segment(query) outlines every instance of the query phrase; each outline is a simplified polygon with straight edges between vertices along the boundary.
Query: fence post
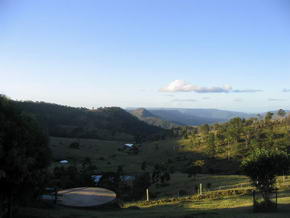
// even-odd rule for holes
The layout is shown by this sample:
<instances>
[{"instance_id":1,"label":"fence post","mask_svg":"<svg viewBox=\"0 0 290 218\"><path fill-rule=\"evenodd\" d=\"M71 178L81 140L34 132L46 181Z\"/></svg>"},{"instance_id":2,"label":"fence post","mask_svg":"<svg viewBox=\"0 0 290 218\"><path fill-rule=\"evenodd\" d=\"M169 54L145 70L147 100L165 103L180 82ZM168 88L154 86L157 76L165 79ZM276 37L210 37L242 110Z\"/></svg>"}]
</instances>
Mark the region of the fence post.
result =
<instances>
[{"instance_id":1,"label":"fence post","mask_svg":"<svg viewBox=\"0 0 290 218\"><path fill-rule=\"evenodd\" d=\"M277 196L278 198L277 194L278 190L276 190L276 208L277 210L278 203Z\"/></svg>"},{"instance_id":2,"label":"fence post","mask_svg":"<svg viewBox=\"0 0 290 218\"><path fill-rule=\"evenodd\" d=\"M146 192L146 201L149 201L149 189L147 187Z\"/></svg>"},{"instance_id":3,"label":"fence post","mask_svg":"<svg viewBox=\"0 0 290 218\"><path fill-rule=\"evenodd\" d=\"M202 195L202 183L200 183L200 195Z\"/></svg>"},{"instance_id":4,"label":"fence post","mask_svg":"<svg viewBox=\"0 0 290 218\"><path fill-rule=\"evenodd\" d=\"M254 189L252 193L253 195L253 208L255 212L256 204L256 196L255 195L256 193Z\"/></svg>"},{"instance_id":5,"label":"fence post","mask_svg":"<svg viewBox=\"0 0 290 218\"><path fill-rule=\"evenodd\" d=\"M54 195L55 199L55 204L57 204L57 199L58 201L57 197L58 198L57 192L57 188L55 186L54 191L55 197Z\"/></svg>"}]
</instances>

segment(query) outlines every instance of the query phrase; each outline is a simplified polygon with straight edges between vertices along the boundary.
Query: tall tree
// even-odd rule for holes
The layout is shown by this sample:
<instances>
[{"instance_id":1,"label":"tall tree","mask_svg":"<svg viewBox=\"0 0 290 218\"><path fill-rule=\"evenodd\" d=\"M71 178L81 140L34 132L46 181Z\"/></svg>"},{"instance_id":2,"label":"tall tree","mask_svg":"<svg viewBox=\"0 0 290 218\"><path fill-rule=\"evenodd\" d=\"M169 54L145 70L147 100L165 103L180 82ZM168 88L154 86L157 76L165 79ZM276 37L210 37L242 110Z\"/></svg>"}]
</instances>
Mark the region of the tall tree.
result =
<instances>
[{"instance_id":1,"label":"tall tree","mask_svg":"<svg viewBox=\"0 0 290 218\"><path fill-rule=\"evenodd\" d=\"M3 96L0 96L0 170L2 177L0 175L0 194L8 203L10 211L9 215L11 215L11 210L13 199L17 194L17 199L23 201L24 199L36 197L40 193L44 180L44 175L46 175L46 168L48 167L50 160L50 151L48 145L48 138L39 127L35 120L24 114L19 110L17 109L12 101Z\"/></svg>"},{"instance_id":2,"label":"tall tree","mask_svg":"<svg viewBox=\"0 0 290 218\"><path fill-rule=\"evenodd\" d=\"M286 111L282 109L279 109L277 113L279 116L283 118L284 116L285 118L286 112Z\"/></svg>"},{"instance_id":3,"label":"tall tree","mask_svg":"<svg viewBox=\"0 0 290 218\"><path fill-rule=\"evenodd\" d=\"M206 146L207 144L207 153L210 157L214 157L216 155L217 151L215 140L215 135L213 133L209 133L207 137Z\"/></svg>"},{"instance_id":4,"label":"tall tree","mask_svg":"<svg viewBox=\"0 0 290 218\"><path fill-rule=\"evenodd\" d=\"M271 112L267 112L267 114L265 116L265 121L268 122L272 120L274 114Z\"/></svg>"}]
</instances>

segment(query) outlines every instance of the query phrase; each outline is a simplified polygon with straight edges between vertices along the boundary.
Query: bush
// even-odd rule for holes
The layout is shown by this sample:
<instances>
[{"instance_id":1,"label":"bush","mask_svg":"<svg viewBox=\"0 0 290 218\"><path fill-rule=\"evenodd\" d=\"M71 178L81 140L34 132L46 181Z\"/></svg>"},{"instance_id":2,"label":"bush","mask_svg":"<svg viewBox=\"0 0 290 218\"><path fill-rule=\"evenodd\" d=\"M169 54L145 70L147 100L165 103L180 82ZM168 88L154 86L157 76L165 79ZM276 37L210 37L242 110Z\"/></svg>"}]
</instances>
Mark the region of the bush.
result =
<instances>
[{"instance_id":1,"label":"bush","mask_svg":"<svg viewBox=\"0 0 290 218\"><path fill-rule=\"evenodd\" d=\"M270 151L263 149L257 149L246 159L242 163L242 168L245 174L250 177L254 186L260 191L262 195L265 202L270 201L270 194L276 189L275 185L277 176L282 174L288 171L289 167L289 158L287 154L283 152L275 151ZM263 205L266 206L267 204Z\"/></svg>"},{"instance_id":2,"label":"bush","mask_svg":"<svg viewBox=\"0 0 290 218\"><path fill-rule=\"evenodd\" d=\"M182 196L188 195L188 192L184 190L179 190L179 195Z\"/></svg>"},{"instance_id":3,"label":"bush","mask_svg":"<svg viewBox=\"0 0 290 218\"><path fill-rule=\"evenodd\" d=\"M207 183L206 188L209 189L213 186L212 185L211 183Z\"/></svg>"}]
</instances>

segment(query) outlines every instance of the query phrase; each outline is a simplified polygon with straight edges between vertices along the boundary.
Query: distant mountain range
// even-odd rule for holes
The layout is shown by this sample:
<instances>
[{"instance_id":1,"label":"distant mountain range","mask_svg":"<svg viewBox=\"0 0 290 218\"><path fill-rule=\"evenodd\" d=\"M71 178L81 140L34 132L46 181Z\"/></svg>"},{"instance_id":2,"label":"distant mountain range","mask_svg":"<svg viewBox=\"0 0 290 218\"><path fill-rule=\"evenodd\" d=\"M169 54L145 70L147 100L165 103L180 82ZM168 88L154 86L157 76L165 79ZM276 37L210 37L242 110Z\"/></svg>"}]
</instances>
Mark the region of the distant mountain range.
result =
<instances>
[{"instance_id":1,"label":"distant mountain range","mask_svg":"<svg viewBox=\"0 0 290 218\"><path fill-rule=\"evenodd\" d=\"M126 110L141 120L150 124L164 128L170 128L176 126L185 125L189 125L193 126L197 125L218 123L221 122L225 122L235 117L245 118L256 117L258 115L254 114L240 112L230 111L214 109L194 109L172 108L129 108Z\"/></svg>"},{"instance_id":2,"label":"distant mountain range","mask_svg":"<svg viewBox=\"0 0 290 218\"><path fill-rule=\"evenodd\" d=\"M127 111L129 112L136 117L141 120L151 125L157 126L162 128L169 129L182 125L177 122L169 121L154 114L150 112L150 111L143 108L139 108L137 109Z\"/></svg>"},{"instance_id":3,"label":"distant mountain range","mask_svg":"<svg viewBox=\"0 0 290 218\"><path fill-rule=\"evenodd\" d=\"M17 106L25 112L33 115L48 132L52 136L82 138L91 138L107 140L119 140L134 141L135 139L142 140L149 140L157 138L163 135L168 131L163 129L170 129L174 127L183 126L187 125L192 126L225 122L235 117L249 118L258 116L254 114L214 109L194 109L172 108L129 108L125 110L118 107L111 107L99 108L95 110L90 110L86 108L77 108L42 102L22 101L14 101ZM273 118L278 120L277 111L271 111L275 114ZM261 113L262 120L266 113Z\"/></svg>"}]
</instances>

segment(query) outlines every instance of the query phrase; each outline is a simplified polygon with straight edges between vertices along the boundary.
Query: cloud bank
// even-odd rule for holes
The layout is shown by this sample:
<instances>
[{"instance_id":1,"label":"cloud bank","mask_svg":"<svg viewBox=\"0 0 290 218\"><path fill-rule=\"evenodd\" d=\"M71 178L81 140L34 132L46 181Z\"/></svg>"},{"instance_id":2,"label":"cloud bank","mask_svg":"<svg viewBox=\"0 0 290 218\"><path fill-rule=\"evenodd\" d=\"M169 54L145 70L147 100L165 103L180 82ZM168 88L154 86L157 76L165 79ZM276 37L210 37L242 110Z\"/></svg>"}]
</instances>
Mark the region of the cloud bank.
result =
<instances>
[{"instance_id":1,"label":"cloud bank","mask_svg":"<svg viewBox=\"0 0 290 218\"><path fill-rule=\"evenodd\" d=\"M194 99L173 99L172 102L195 102L198 100Z\"/></svg>"},{"instance_id":2,"label":"cloud bank","mask_svg":"<svg viewBox=\"0 0 290 218\"><path fill-rule=\"evenodd\" d=\"M229 92L236 93L249 93L260 92L263 90L252 89L238 90L234 90L230 85L226 85L219 87L218 86L212 87L202 87L191 84L183 80L174 80L165 87L160 89L159 91L164 92L187 92L206 93L231 93Z\"/></svg>"},{"instance_id":3,"label":"cloud bank","mask_svg":"<svg viewBox=\"0 0 290 218\"><path fill-rule=\"evenodd\" d=\"M232 92L237 93L252 93L261 92L264 90L254 89L246 89L242 90L232 90Z\"/></svg>"},{"instance_id":4,"label":"cloud bank","mask_svg":"<svg viewBox=\"0 0 290 218\"><path fill-rule=\"evenodd\" d=\"M285 101L287 99L279 99L273 98L269 98L268 101Z\"/></svg>"}]
</instances>

